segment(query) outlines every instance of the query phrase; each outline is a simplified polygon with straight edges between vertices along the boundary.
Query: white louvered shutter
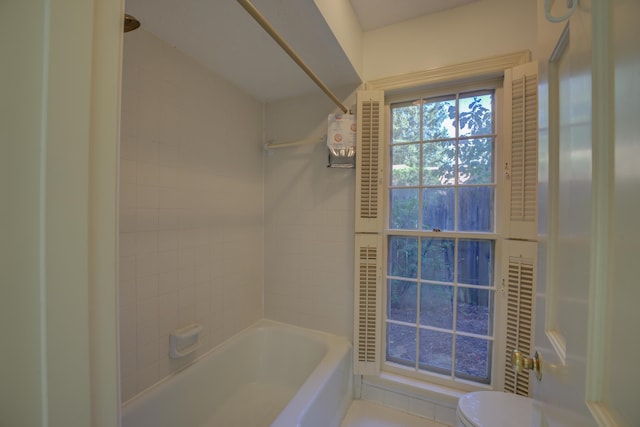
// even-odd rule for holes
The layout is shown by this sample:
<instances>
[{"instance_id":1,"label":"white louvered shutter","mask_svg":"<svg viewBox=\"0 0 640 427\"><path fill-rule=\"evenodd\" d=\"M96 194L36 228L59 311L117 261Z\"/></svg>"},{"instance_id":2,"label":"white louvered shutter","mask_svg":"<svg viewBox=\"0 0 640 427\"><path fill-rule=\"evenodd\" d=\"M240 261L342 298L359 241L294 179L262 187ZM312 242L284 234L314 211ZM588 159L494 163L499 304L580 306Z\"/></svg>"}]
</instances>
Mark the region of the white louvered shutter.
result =
<instances>
[{"instance_id":1,"label":"white louvered shutter","mask_svg":"<svg viewBox=\"0 0 640 427\"><path fill-rule=\"evenodd\" d=\"M371 375L379 373L380 367L380 327L381 305L381 253L382 255L381 236L374 234L355 234L355 258L356 266L355 271L354 308L354 375Z\"/></svg>"},{"instance_id":2,"label":"white louvered shutter","mask_svg":"<svg viewBox=\"0 0 640 427\"><path fill-rule=\"evenodd\" d=\"M511 368L511 355L513 350L517 349L526 357L533 357L535 284L536 262L536 243L523 241L507 241L505 245L506 249L503 276L503 287L506 291L506 303L505 364L504 368L505 374L504 390L518 395L529 396L531 391L530 372L518 373Z\"/></svg>"},{"instance_id":3,"label":"white louvered shutter","mask_svg":"<svg viewBox=\"0 0 640 427\"><path fill-rule=\"evenodd\" d=\"M507 139L511 139L507 149L507 203L508 210L506 217L508 224L508 236L512 238L535 240L537 236L538 134L538 93L537 62L533 62L505 71L505 79L506 111L511 113L511 118L506 120L507 132Z\"/></svg>"},{"instance_id":4,"label":"white louvered shutter","mask_svg":"<svg viewBox=\"0 0 640 427\"><path fill-rule=\"evenodd\" d=\"M355 229L356 233L380 233L382 225L382 197L383 161L382 146L384 138L383 129L384 91L358 91L357 96L357 140L356 163L356 207Z\"/></svg>"},{"instance_id":5,"label":"white louvered shutter","mask_svg":"<svg viewBox=\"0 0 640 427\"><path fill-rule=\"evenodd\" d=\"M538 175L538 94L537 61L505 70L504 90L505 94L506 156L507 162L505 171L507 179L506 203L505 258L503 262L503 288L506 292L506 312L504 386L505 391L526 396L531 392L530 372L517 373L511 367L511 353L516 348L526 357L531 357L533 352L535 286L538 215L537 199Z\"/></svg>"},{"instance_id":6,"label":"white louvered shutter","mask_svg":"<svg viewBox=\"0 0 640 427\"><path fill-rule=\"evenodd\" d=\"M372 375L380 372L380 343L382 259L382 216L383 146L384 138L383 125L384 91L358 91L357 96L357 130L355 218L354 338L354 375Z\"/></svg>"}]
</instances>

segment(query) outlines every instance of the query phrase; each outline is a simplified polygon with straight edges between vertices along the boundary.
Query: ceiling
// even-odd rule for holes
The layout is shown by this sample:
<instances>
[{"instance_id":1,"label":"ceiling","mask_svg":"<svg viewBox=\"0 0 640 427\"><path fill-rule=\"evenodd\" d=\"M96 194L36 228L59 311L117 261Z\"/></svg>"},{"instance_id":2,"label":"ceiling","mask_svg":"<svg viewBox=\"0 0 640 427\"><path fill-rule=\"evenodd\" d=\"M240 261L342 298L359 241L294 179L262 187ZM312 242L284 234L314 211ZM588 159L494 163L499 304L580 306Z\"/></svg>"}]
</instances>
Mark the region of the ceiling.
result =
<instances>
[{"instance_id":1,"label":"ceiling","mask_svg":"<svg viewBox=\"0 0 640 427\"><path fill-rule=\"evenodd\" d=\"M126 12L133 15L141 21L142 27L193 58L261 101L268 102L318 92L318 88L235 0L126 0ZM307 64L330 89L358 86L361 80L313 0L252 0L255 6ZM350 1L363 29L377 28L438 11L468 3L475 0L340 0Z\"/></svg>"},{"instance_id":2,"label":"ceiling","mask_svg":"<svg viewBox=\"0 0 640 427\"><path fill-rule=\"evenodd\" d=\"M363 31L368 31L401 22L428 14L434 13L471 3L479 0L395 0L391 1L387 0L349 0L357 16Z\"/></svg>"}]
</instances>

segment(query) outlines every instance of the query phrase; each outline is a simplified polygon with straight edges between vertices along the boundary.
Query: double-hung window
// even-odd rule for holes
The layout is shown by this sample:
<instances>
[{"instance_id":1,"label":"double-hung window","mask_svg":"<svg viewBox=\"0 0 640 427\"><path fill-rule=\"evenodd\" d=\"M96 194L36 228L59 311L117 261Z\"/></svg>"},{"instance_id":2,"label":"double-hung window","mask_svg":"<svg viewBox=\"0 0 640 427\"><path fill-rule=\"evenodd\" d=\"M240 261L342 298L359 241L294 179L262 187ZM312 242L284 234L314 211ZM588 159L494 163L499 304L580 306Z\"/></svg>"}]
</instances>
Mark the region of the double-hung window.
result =
<instances>
[{"instance_id":1,"label":"double-hung window","mask_svg":"<svg viewBox=\"0 0 640 427\"><path fill-rule=\"evenodd\" d=\"M383 312L383 369L434 381L492 384L492 371L496 354L496 249L500 227L497 203L502 198L496 172L500 142L497 130L498 115L496 89L490 86L466 91L414 97L390 104L386 205L387 213L384 236L386 261L383 286L386 302Z\"/></svg>"},{"instance_id":2,"label":"double-hung window","mask_svg":"<svg viewBox=\"0 0 640 427\"><path fill-rule=\"evenodd\" d=\"M377 88L357 92L357 131L354 276L354 374L374 377L384 371L464 389L491 388L527 395L531 392L528 372L516 373L510 366L511 352L516 349L532 357L535 303L538 180L537 63L528 63L504 69L504 81L478 82L455 89L411 95L394 80L371 85L399 91L387 94Z\"/></svg>"}]
</instances>

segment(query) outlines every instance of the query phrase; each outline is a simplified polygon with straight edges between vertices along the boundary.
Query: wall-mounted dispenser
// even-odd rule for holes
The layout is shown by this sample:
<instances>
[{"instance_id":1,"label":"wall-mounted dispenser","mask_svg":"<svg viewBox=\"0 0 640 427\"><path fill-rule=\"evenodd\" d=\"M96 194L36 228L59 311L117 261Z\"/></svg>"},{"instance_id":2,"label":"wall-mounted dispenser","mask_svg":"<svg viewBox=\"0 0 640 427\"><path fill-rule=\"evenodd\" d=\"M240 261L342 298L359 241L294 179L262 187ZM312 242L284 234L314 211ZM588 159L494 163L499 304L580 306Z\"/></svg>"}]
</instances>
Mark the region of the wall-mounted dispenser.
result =
<instances>
[{"instance_id":1,"label":"wall-mounted dispenser","mask_svg":"<svg viewBox=\"0 0 640 427\"><path fill-rule=\"evenodd\" d=\"M351 114L330 114L328 118L327 146L329 152L328 163L328 167L337 168L355 168L356 138L356 122L355 115Z\"/></svg>"}]
</instances>

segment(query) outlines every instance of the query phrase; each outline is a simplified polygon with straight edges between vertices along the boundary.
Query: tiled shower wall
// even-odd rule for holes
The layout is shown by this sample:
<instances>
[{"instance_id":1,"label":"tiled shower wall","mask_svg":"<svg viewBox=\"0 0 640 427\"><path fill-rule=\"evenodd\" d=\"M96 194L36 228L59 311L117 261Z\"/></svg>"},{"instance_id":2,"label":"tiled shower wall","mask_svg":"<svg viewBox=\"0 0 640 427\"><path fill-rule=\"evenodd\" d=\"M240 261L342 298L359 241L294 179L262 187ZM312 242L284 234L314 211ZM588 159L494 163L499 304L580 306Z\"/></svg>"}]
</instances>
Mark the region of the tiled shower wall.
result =
<instances>
[{"instance_id":1,"label":"tiled shower wall","mask_svg":"<svg viewBox=\"0 0 640 427\"><path fill-rule=\"evenodd\" d=\"M275 320L345 336L351 339L353 327L353 254L355 170L351 169L339 169L327 168L327 148L324 141L327 131L327 114L340 112L322 93L268 104L266 108L266 140L275 143L310 139L310 144L269 150L265 157L265 316ZM337 95L349 107L355 103L354 87L335 90Z\"/></svg>"},{"instance_id":2,"label":"tiled shower wall","mask_svg":"<svg viewBox=\"0 0 640 427\"><path fill-rule=\"evenodd\" d=\"M125 35L124 52L120 169L120 252L119 267L121 380L122 396L124 402L194 359L190 357L177 361L168 358L168 338L171 331L195 322L203 325L203 344L195 357L262 317L263 261L263 227L262 104L255 100L143 29Z\"/></svg>"}]
</instances>

